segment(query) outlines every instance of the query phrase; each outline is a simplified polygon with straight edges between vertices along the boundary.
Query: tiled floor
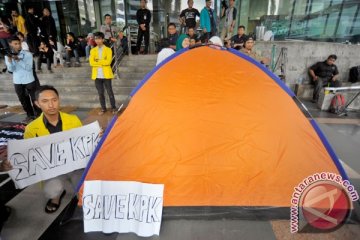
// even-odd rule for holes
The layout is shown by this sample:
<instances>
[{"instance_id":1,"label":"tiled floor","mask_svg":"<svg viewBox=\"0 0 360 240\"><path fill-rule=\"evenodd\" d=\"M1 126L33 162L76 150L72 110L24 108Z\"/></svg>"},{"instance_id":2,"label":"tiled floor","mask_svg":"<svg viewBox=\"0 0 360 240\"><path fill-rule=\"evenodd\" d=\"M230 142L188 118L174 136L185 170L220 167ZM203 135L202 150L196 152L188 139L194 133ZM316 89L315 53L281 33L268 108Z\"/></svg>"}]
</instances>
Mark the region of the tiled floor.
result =
<instances>
[{"instance_id":1,"label":"tiled floor","mask_svg":"<svg viewBox=\"0 0 360 240\"><path fill-rule=\"evenodd\" d=\"M359 203L355 203L355 208L353 216L349 222L334 232L326 233L305 233L291 234L289 228L289 219L270 220L246 219L180 219L164 218L161 230L160 237L153 237L147 239L357 239L360 235L360 227L359 223L360 207ZM46 201L43 196L39 184L35 184L20 192L14 191L10 181L0 188L2 196L6 189L8 201L7 205L12 207L13 211L1 234L2 240L25 239L141 239L133 234L121 234L83 233L81 210L76 208L72 218L59 226L59 222L64 220L64 216L68 214L68 210L51 215L44 213L43 208ZM358 192L360 191L360 113L351 113L346 117L339 117L326 112L321 112L309 102L305 102L307 108L317 121L333 147L343 162L346 170ZM102 116L97 115L98 109L82 109L66 106L62 110L66 112L70 112L78 115L84 124L97 120L104 129L114 116L109 112ZM20 107L0 108L0 122L22 122L25 118ZM69 185L67 189L68 193L61 207L63 209L75 194Z\"/></svg>"}]
</instances>

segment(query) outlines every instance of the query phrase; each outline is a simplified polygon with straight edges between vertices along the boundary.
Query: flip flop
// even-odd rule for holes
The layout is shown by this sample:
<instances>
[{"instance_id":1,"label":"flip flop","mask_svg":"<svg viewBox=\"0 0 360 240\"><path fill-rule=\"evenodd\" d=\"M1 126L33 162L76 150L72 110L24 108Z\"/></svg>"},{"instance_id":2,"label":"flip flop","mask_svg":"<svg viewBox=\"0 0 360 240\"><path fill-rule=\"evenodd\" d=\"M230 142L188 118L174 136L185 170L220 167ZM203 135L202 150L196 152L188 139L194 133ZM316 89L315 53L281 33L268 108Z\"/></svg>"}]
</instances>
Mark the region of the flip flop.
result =
<instances>
[{"instance_id":1,"label":"flip flop","mask_svg":"<svg viewBox=\"0 0 360 240\"><path fill-rule=\"evenodd\" d=\"M64 196L65 196L66 192L66 190L63 190L62 194L60 195L59 202L58 204L52 202L52 199L49 199L45 207L45 212L48 213L53 213L57 211L61 204L61 201Z\"/></svg>"}]
</instances>

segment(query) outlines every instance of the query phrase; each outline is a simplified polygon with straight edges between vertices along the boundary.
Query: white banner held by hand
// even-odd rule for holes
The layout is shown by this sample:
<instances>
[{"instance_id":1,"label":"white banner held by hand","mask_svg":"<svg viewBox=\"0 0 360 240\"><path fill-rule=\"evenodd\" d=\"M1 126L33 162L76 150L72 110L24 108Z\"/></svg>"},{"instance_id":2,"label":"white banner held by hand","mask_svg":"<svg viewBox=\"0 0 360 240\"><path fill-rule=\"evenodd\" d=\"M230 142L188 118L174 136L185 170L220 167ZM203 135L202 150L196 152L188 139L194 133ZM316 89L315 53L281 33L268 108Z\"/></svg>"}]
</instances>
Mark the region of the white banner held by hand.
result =
<instances>
[{"instance_id":1,"label":"white banner held by hand","mask_svg":"<svg viewBox=\"0 0 360 240\"><path fill-rule=\"evenodd\" d=\"M163 201L163 196L164 184L149 184L137 182L119 181L85 181L82 201L83 203L84 225L84 232L100 231L106 233L114 233L112 232L124 233L133 232L142 237L148 237L154 235L159 235L162 217Z\"/></svg>"},{"instance_id":2,"label":"white banner held by hand","mask_svg":"<svg viewBox=\"0 0 360 240\"><path fill-rule=\"evenodd\" d=\"M8 145L8 158L13 168L9 173L17 188L24 188L32 184L80 169L86 166L100 139L99 134L101 129L97 121L85 126L40 137L23 140L9 140Z\"/></svg>"}]
</instances>

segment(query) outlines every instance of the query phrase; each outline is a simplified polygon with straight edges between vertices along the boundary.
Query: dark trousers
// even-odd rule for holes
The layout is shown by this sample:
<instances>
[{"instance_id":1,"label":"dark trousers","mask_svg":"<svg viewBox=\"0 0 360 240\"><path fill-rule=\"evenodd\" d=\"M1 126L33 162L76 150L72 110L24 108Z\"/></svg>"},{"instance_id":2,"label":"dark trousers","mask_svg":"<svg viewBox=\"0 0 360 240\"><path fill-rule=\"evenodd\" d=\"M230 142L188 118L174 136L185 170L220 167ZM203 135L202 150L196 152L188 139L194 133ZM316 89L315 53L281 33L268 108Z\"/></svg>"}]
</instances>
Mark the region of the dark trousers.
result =
<instances>
[{"instance_id":1,"label":"dark trousers","mask_svg":"<svg viewBox=\"0 0 360 240\"><path fill-rule=\"evenodd\" d=\"M40 41L39 37L35 34L31 33L28 33L27 36L27 41L29 48L30 52L34 53L36 56L39 52L39 49L38 49L40 45Z\"/></svg>"},{"instance_id":2,"label":"dark trousers","mask_svg":"<svg viewBox=\"0 0 360 240\"><path fill-rule=\"evenodd\" d=\"M106 104L104 92L104 88L105 88L108 94L110 102L112 109L116 109L114 94L112 88L112 80L110 79L96 78L95 81L95 85L98 92L100 103L102 110L106 110Z\"/></svg>"},{"instance_id":3,"label":"dark trousers","mask_svg":"<svg viewBox=\"0 0 360 240\"><path fill-rule=\"evenodd\" d=\"M140 26L138 30L137 45L137 50L139 53L142 41L143 37L145 42L145 46L144 53L146 54L148 53L149 43L150 34L149 33L149 27L146 28L146 31L141 30Z\"/></svg>"},{"instance_id":4,"label":"dark trousers","mask_svg":"<svg viewBox=\"0 0 360 240\"><path fill-rule=\"evenodd\" d=\"M49 58L47 58L43 52L39 52L39 56L37 62L37 69L40 70L41 70L41 65L43 61L46 62L47 66L47 69L50 70L51 70L51 61L53 61Z\"/></svg>"},{"instance_id":5,"label":"dark trousers","mask_svg":"<svg viewBox=\"0 0 360 240\"><path fill-rule=\"evenodd\" d=\"M314 85L313 100L317 102L319 98L320 90L321 92L322 88L329 86L330 87L339 87L341 86L341 82L337 80L335 81L329 80L324 78L318 77L318 78L315 82L314 80Z\"/></svg>"},{"instance_id":6,"label":"dark trousers","mask_svg":"<svg viewBox=\"0 0 360 240\"><path fill-rule=\"evenodd\" d=\"M19 100L22 106L28 117L33 117L39 115L42 111L36 106L35 101L35 92L37 88L37 84L36 81L34 81L28 84L14 84L15 90Z\"/></svg>"}]
</instances>

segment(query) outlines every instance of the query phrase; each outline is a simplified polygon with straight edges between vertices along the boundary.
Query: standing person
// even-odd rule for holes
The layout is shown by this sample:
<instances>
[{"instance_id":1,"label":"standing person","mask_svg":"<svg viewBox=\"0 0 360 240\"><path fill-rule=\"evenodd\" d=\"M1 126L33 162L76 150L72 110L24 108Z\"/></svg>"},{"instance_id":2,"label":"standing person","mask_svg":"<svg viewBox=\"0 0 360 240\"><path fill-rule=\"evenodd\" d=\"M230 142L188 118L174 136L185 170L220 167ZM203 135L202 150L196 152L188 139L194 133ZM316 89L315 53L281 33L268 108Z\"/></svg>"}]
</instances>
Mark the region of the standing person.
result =
<instances>
[{"instance_id":1,"label":"standing person","mask_svg":"<svg viewBox=\"0 0 360 240\"><path fill-rule=\"evenodd\" d=\"M196 18L197 16L200 17L200 15L199 11L195 8L193 8L194 1L192 0L187 0L188 8L181 11L179 18L179 22L180 22L182 26L185 26L185 33L188 33L188 29L191 28L195 29L197 24Z\"/></svg>"},{"instance_id":2,"label":"standing person","mask_svg":"<svg viewBox=\"0 0 360 240\"><path fill-rule=\"evenodd\" d=\"M97 46L90 51L90 57L89 62L92 67L92 79L95 80L95 85L98 92L101 108L99 115L103 115L106 111L106 105L104 92L104 88L105 88L109 96L110 103L112 108L112 112L114 115L117 111L114 94L112 88L112 79L114 76L111 67L112 56L112 52L110 48L104 45L104 34L101 32L96 32L94 36Z\"/></svg>"},{"instance_id":3,"label":"standing person","mask_svg":"<svg viewBox=\"0 0 360 240\"><path fill-rule=\"evenodd\" d=\"M41 33L42 35L48 43L48 39L51 37L55 39L57 39L57 32L54 18L53 18L49 9L48 8L44 8L43 11L43 15L41 19Z\"/></svg>"},{"instance_id":4,"label":"standing person","mask_svg":"<svg viewBox=\"0 0 360 240\"><path fill-rule=\"evenodd\" d=\"M64 113L59 111L60 105L60 100L58 92L53 86L43 85L36 92L36 103L43 113L37 118L26 126L24 134L24 139L44 136L55 133L68 130L82 126L80 119L75 115ZM65 178L70 179L75 188L75 186L80 178L79 174L81 170L77 170L77 171L63 175L44 181L44 192L45 196L48 200L45 209L45 213L52 213L58 210L62 199L66 193L64 189L64 182Z\"/></svg>"},{"instance_id":5,"label":"standing person","mask_svg":"<svg viewBox=\"0 0 360 240\"><path fill-rule=\"evenodd\" d=\"M229 7L227 8L224 7L226 6L222 6L222 12L221 16L226 18L225 19L224 24L221 33L221 39L224 43L225 38L226 40L230 39L231 35L232 35L235 24L237 12L237 10L234 6L235 4L235 0L229 0Z\"/></svg>"},{"instance_id":6,"label":"standing person","mask_svg":"<svg viewBox=\"0 0 360 240\"><path fill-rule=\"evenodd\" d=\"M213 36L215 36L217 31L216 21L217 17L216 18L216 13L211 7L212 1L210 0L205 0L206 4L204 8L201 10L200 17L200 27L202 28L204 37L206 42L209 39Z\"/></svg>"},{"instance_id":7,"label":"standing person","mask_svg":"<svg viewBox=\"0 0 360 240\"><path fill-rule=\"evenodd\" d=\"M112 26L112 19L111 15L107 14L104 17L104 23L100 28L100 32L104 33L105 39L104 38L104 43L107 47L111 47L114 42L116 42L117 33L119 32L119 28L116 26Z\"/></svg>"},{"instance_id":8,"label":"standing person","mask_svg":"<svg viewBox=\"0 0 360 240\"><path fill-rule=\"evenodd\" d=\"M20 40L21 44L21 49L24 51L28 51L29 53L29 47L26 41L25 42L25 38L24 36L21 32L17 32L16 35ZM37 76L36 71L35 65L35 61L33 61L33 73L37 87L40 86L40 82Z\"/></svg>"},{"instance_id":9,"label":"standing person","mask_svg":"<svg viewBox=\"0 0 360 240\"><path fill-rule=\"evenodd\" d=\"M34 117L42 112L35 104L35 92L37 88L37 84L34 77L33 72L33 57L31 53L27 51L21 50L21 43L18 37L15 36L10 39L10 46L12 49L12 54L5 57L5 62L7 67L9 71L13 73L13 81L15 90L19 100L21 104L27 115L27 121L36 118Z\"/></svg>"},{"instance_id":10,"label":"standing person","mask_svg":"<svg viewBox=\"0 0 360 240\"><path fill-rule=\"evenodd\" d=\"M28 32L27 37L27 42L29 46L30 52L34 53L36 56L38 53L38 48L40 44L40 40L38 35L40 27L40 22L38 18L34 14L34 9L31 5L28 9L28 11L25 20L25 25Z\"/></svg>"},{"instance_id":11,"label":"standing person","mask_svg":"<svg viewBox=\"0 0 360 240\"><path fill-rule=\"evenodd\" d=\"M246 38L245 31L245 26L241 25L238 28L237 35L234 35L231 39L231 44L232 48L237 49L235 50L240 50L243 46L244 42Z\"/></svg>"},{"instance_id":12,"label":"standing person","mask_svg":"<svg viewBox=\"0 0 360 240\"><path fill-rule=\"evenodd\" d=\"M139 26L138 30L137 43L137 54L138 52L139 54L142 41L143 37L145 42L144 54L148 54L149 43L150 37L150 31L151 13L147 8L146 6L147 2L146 0L141 0L140 3L140 9L137 10L136 15L137 22Z\"/></svg>"},{"instance_id":13,"label":"standing person","mask_svg":"<svg viewBox=\"0 0 360 240\"><path fill-rule=\"evenodd\" d=\"M12 21L13 26L15 27L17 32L21 32L25 37L27 35L27 31L25 25L25 19L20 15L16 9L15 9L11 11Z\"/></svg>"},{"instance_id":14,"label":"standing person","mask_svg":"<svg viewBox=\"0 0 360 240\"><path fill-rule=\"evenodd\" d=\"M312 78L315 87L313 95L313 102L317 102L319 98L319 94L322 88L328 85L331 87L340 87L342 83L338 80L339 74L339 72L337 67L335 64L336 59L337 61L337 56L333 54L328 56L327 60L326 60L322 62L318 62L310 67L309 69L309 73Z\"/></svg>"}]
</instances>

